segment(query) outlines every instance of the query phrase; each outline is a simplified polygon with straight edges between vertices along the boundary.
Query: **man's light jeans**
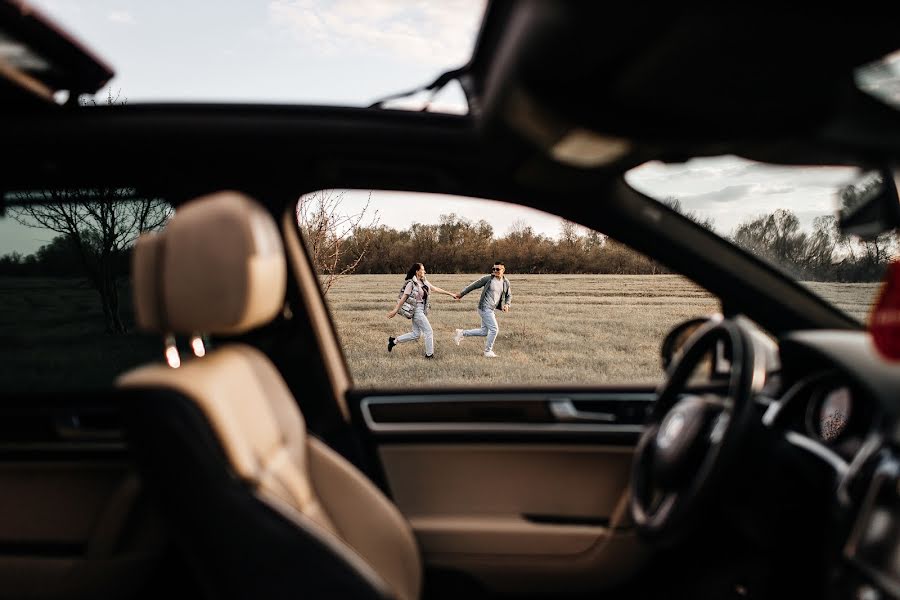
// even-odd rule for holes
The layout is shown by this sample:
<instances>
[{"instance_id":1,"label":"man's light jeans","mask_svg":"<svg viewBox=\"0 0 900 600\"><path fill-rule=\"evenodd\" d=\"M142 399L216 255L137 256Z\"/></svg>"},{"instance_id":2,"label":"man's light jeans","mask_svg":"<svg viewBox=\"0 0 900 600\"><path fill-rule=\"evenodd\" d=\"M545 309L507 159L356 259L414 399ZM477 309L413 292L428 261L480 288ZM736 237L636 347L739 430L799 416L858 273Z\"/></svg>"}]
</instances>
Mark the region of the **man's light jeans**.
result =
<instances>
[{"instance_id":1,"label":"man's light jeans","mask_svg":"<svg viewBox=\"0 0 900 600\"><path fill-rule=\"evenodd\" d=\"M464 330L462 334L465 337L487 337L486 343L484 351L488 352L492 351L495 339L496 339L499 329L494 310L490 309L479 309L478 311L481 317L482 325L481 329L476 329Z\"/></svg>"},{"instance_id":2,"label":"man's light jeans","mask_svg":"<svg viewBox=\"0 0 900 600\"><path fill-rule=\"evenodd\" d=\"M425 339L425 354L429 356L434 353L434 342L433 331L430 323L424 313L423 304L417 304L412 321L413 328L411 332L401 335L395 339L395 344L418 340L420 336L424 335Z\"/></svg>"}]
</instances>

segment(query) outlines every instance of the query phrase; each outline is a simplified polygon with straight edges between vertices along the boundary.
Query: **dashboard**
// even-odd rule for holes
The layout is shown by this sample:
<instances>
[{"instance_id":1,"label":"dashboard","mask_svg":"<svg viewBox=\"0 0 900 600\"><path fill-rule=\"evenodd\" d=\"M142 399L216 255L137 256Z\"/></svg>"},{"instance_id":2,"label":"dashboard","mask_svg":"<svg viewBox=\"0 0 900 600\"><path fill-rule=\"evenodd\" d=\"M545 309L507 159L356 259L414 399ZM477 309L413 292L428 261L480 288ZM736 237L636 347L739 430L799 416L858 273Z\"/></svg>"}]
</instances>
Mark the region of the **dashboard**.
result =
<instances>
[{"instance_id":1,"label":"dashboard","mask_svg":"<svg viewBox=\"0 0 900 600\"><path fill-rule=\"evenodd\" d=\"M771 397L761 393L756 400L764 405L763 425L772 430L783 432L786 441L802 451L815 455L834 470L833 527L838 530L841 542L834 570L835 584L832 590L835 598L900 598L900 441L896 418L900 404L900 365L889 363L880 357L865 332L817 332L793 333L781 341L778 392Z\"/></svg>"},{"instance_id":2,"label":"dashboard","mask_svg":"<svg viewBox=\"0 0 900 600\"><path fill-rule=\"evenodd\" d=\"M770 403L764 417L764 424L770 427L778 426L790 434L789 438L796 441L801 437L805 440L804 447L810 449L818 446L820 455L826 451L839 457L842 464L837 471L844 472L859 451L868 435L877 429L880 421L880 411L876 403L852 378L838 370L829 367L805 376L794 382L780 398Z\"/></svg>"}]
</instances>

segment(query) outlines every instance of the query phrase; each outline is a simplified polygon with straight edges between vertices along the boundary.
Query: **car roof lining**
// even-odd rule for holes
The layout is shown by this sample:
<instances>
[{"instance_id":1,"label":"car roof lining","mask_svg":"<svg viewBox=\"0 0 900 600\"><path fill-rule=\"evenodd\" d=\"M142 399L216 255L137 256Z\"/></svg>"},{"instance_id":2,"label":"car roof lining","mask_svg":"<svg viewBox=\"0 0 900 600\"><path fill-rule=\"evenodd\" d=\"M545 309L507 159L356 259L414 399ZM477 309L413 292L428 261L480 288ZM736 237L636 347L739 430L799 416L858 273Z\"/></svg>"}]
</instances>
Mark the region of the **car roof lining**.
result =
<instances>
[{"instance_id":1,"label":"car roof lining","mask_svg":"<svg viewBox=\"0 0 900 600\"><path fill-rule=\"evenodd\" d=\"M494 0L490 4L483 31L470 65L475 80L476 104L484 105L486 122L502 121L505 96L514 91L529 94L550 113L576 126L633 140L637 145L657 145L700 155L708 154L703 145L730 145L726 153L740 154L740 143L794 139L819 142L820 147L853 142L836 136L831 125L849 118L877 121L883 134L887 129L893 151L900 149L900 113L875 100L864 101L853 80L853 69L900 48L892 22L874 11L832 13L785 8L772 13L753 7L705 10L680 5L652 6L640 2L612 7L598 3L549 3L537 1ZM814 153L798 160L816 160Z\"/></svg>"}]
</instances>

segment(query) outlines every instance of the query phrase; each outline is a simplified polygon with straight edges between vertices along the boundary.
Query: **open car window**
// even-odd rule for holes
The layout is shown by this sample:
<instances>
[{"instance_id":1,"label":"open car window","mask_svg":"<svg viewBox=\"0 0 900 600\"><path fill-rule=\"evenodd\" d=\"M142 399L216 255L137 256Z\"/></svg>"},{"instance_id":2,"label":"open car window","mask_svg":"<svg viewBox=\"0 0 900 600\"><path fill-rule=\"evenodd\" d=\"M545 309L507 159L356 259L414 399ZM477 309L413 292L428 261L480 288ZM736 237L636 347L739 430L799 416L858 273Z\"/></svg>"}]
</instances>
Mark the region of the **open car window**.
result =
<instances>
[{"instance_id":1,"label":"open car window","mask_svg":"<svg viewBox=\"0 0 900 600\"><path fill-rule=\"evenodd\" d=\"M685 319L721 312L718 299L687 279L597 231L590 230L547 213L500 202L441 195L371 191L323 190L302 197L297 206L298 223L320 278L356 387L409 388L427 386L642 383L662 381L660 344L671 328ZM426 322L389 314L397 305L409 271L416 262L424 265L426 281L431 284ZM497 284L497 306L488 319L495 318L498 331L494 339L479 307L491 292L476 286L459 300L444 292L457 293L494 279L491 269L502 262L510 296L508 313L502 283ZM492 357L483 355L492 341ZM424 358L431 349L434 360ZM431 327L432 345L426 340Z\"/></svg>"},{"instance_id":2,"label":"open car window","mask_svg":"<svg viewBox=\"0 0 900 600\"><path fill-rule=\"evenodd\" d=\"M137 197L128 188L104 189L39 189L10 192L6 200L20 204L8 207L0 223L0 381L0 386L9 393L67 392L110 388L116 376L131 368L163 357L161 338L138 332L134 318L130 277L130 252L136 238L143 232L161 229L173 212L167 201L157 197Z\"/></svg>"}]
</instances>

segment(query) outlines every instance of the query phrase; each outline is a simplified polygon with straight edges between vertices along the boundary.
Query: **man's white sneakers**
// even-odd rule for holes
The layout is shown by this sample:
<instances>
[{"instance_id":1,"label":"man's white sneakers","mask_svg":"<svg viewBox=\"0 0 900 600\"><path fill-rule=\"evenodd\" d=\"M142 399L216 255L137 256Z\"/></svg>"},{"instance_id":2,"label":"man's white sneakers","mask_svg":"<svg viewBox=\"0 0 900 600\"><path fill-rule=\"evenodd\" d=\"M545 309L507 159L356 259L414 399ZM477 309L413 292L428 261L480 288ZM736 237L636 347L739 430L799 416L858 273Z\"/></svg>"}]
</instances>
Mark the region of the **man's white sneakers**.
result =
<instances>
[{"instance_id":1,"label":"man's white sneakers","mask_svg":"<svg viewBox=\"0 0 900 600\"><path fill-rule=\"evenodd\" d=\"M459 346L463 337L463 329L456 329L455 331L454 340L457 346Z\"/></svg>"},{"instance_id":2,"label":"man's white sneakers","mask_svg":"<svg viewBox=\"0 0 900 600\"><path fill-rule=\"evenodd\" d=\"M495 358L499 356L492 351L487 351L485 352L484 353L484 357L491 358Z\"/></svg>"}]
</instances>

